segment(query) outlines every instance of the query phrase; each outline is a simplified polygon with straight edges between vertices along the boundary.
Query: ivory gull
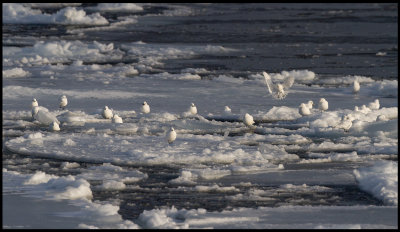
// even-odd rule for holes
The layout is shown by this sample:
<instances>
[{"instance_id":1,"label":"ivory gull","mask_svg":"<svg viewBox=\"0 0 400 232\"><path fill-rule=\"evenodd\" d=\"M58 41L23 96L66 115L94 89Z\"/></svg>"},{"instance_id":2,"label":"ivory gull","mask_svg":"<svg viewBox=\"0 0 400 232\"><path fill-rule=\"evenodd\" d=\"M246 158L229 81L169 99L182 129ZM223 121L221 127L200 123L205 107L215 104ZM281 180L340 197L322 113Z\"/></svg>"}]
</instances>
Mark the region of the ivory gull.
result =
<instances>
[{"instance_id":1,"label":"ivory gull","mask_svg":"<svg viewBox=\"0 0 400 232\"><path fill-rule=\"evenodd\" d=\"M150 113L150 107L145 100L142 105L141 112L146 114Z\"/></svg>"},{"instance_id":2,"label":"ivory gull","mask_svg":"<svg viewBox=\"0 0 400 232\"><path fill-rule=\"evenodd\" d=\"M112 119L112 122L115 123L123 123L123 121L121 117L120 117L116 114L115 114Z\"/></svg>"},{"instance_id":3,"label":"ivory gull","mask_svg":"<svg viewBox=\"0 0 400 232\"><path fill-rule=\"evenodd\" d=\"M105 106L102 112L102 116L106 119L111 119L113 116L112 110L109 109L108 106Z\"/></svg>"},{"instance_id":4,"label":"ivory gull","mask_svg":"<svg viewBox=\"0 0 400 232\"><path fill-rule=\"evenodd\" d=\"M255 123L252 116L250 114L246 113L244 117L244 120L243 121L246 126L250 127Z\"/></svg>"},{"instance_id":5,"label":"ivory gull","mask_svg":"<svg viewBox=\"0 0 400 232\"><path fill-rule=\"evenodd\" d=\"M350 114L348 115L343 115L341 121L339 121L339 122L335 127L337 128L344 129L345 132L346 130L346 132L351 128L352 124L351 116Z\"/></svg>"},{"instance_id":6,"label":"ivory gull","mask_svg":"<svg viewBox=\"0 0 400 232\"><path fill-rule=\"evenodd\" d=\"M170 145L176 138L176 133L173 127L172 126L167 134L167 140Z\"/></svg>"},{"instance_id":7,"label":"ivory gull","mask_svg":"<svg viewBox=\"0 0 400 232\"><path fill-rule=\"evenodd\" d=\"M194 115L197 114L197 108L194 103L191 103L190 110L189 108L190 113Z\"/></svg>"},{"instance_id":8,"label":"ivory gull","mask_svg":"<svg viewBox=\"0 0 400 232\"><path fill-rule=\"evenodd\" d=\"M328 101L325 100L327 99L321 98L319 101L319 109L322 111L326 111L328 108Z\"/></svg>"},{"instance_id":9,"label":"ivory gull","mask_svg":"<svg viewBox=\"0 0 400 232\"><path fill-rule=\"evenodd\" d=\"M225 106L224 111L226 114L231 114L231 110L229 106Z\"/></svg>"},{"instance_id":10,"label":"ivory gull","mask_svg":"<svg viewBox=\"0 0 400 232\"><path fill-rule=\"evenodd\" d=\"M268 73L264 72L263 71L263 75L269 92L275 99L284 99L287 95L287 90L292 86L294 82L294 78L293 76L289 76L285 78L284 82L281 84L279 83L274 85Z\"/></svg>"},{"instance_id":11,"label":"ivory gull","mask_svg":"<svg viewBox=\"0 0 400 232\"><path fill-rule=\"evenodd\" d=\"M360 85L358 81L359 80L354 80L353 85L353 93L358 93L360 89Z\"/></svg>"},{"instance_id":12,"label":"ivory gull","mask_svg":"<svg viewBox=\"0 0 400 232\"><path fill-rule=\"evenodd\" d=\"M36 98L33 98L32 103L32 107L38 106L38 102L37 102Z\"/></svg>"},{"instance_id":13,"label":"ivory gull","mask_svg":"<svg viewBox=\"0 0 400 232\"><path fill-rule=\"evenodd\" d=\"M313 107L313 101L309 100L305 105L311 110Z\"/></svg>"},{"instance_id":14,"label":"ivory gull","mask_svg":"<svg viewBox=\"0 0 400 232\"><path fill-rule=\"evenodd\" d=\"M36 106L32 108L32 112L33 118L40 122L40 123L49 125L53 122L57 122L58 124L60 123L58 119L46 108L41 106Z\"/></svg>"},{"instance_id":15,"label":"ivory gull","mask_svg":"<svg viewBox=\"0 0 400 232\"><path fill-rule=\"evenodd\" d=\"M67 97L64 95L62 97L61 95L59 107L63 109L64 110L68 103Z\"/></svg>"},{"instance_id":16,"label":"ivory gull","mask_svg":"<svg viewBox=\"0 0 400 232\"><path fill-rule=\"evenodd\" d=\"M301 114L303 116L307 116L311 114L310 110L304 103L300 103L302 104L299 106L299 114Z\"/></svg>"}]
</instances>

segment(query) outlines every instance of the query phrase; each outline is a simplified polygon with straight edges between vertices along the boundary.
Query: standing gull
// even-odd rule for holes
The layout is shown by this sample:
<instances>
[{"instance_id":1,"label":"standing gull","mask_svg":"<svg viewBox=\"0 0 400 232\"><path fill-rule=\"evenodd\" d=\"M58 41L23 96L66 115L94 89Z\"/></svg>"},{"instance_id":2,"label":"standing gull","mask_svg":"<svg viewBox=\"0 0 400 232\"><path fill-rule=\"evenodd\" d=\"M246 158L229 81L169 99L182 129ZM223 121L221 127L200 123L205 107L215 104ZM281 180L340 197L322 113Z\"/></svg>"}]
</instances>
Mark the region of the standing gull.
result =
<instances>
[{"instance_id":1,"label":"standing gull","mask_svg":"<svg viewBox=\"0 0 400 232\"><path fill-rule=\"evenodd\" d=\"M353 93L358 93L360 89L360 85L358 81L359 80L354 80L353 85Z\"/></svg>"},{"instance_id":2,"label":"standing gull","mask_svg":"<svg viewBox=\"0 0 400 232\"><path fill-rule=\"evenodd\" d=\"M292 86L294 82L294 78L293 76L289 76L285 78L284 82L281 85L280 83L274 84L273 83L268 73L264 72L263 73L264 77L266 82L269 93L276 99L283 99L285 98L287 94L287 90Z\"/></svg>"},{"instance_id":3,"label":"standing gull","mask_svg":"<svg viewBox=\"0 0 400 232\"><path fill-rule=\"evenodd\" d=\"M64 95L60 98L60 106L59 104L60 108L62 108L64 110L68 103L67 97Z\"/></svg>"},{"instance_id":4,"label":"standing gull","mask_svg":"<svg viewBox=\"0 0 400 232\"><path fill-rule=\"evenodd\" d=\"M150 107L145 100L142 105L141 112L142 110L142 113L146 114L150 113Z\"/></svg>"},{"instance_id":5,"label":"standing gull","mask_svg":"<svg viewBox=\"0 0 400 232\"><path fill-rule=\"evenodd\" d=\"M342 129L346 132L348 132L352 125L352 118L351 120L352 115L350 114L346 115L343 115L341 120L339 122L335 127L336 128Z\"/></svg>"},{"instance_id":6,"label":"standing gull","mask_svg":"<svg viewBox=\"0 0 400 232\"><path fill-rule=\"evenodd\" d=\"M170 145L176 138L176 133L173 127L172 126L169 132L168 130L167 136L167 140Z\"/></svg>"},{"instance_id":7,"label":"standing gull","mask_svg":"<svg viewBox=\"0 0 400 232\"><path fill-rule=\"evenodd\" d=\"M191 114L196 115L197 113L197 108L194 103L191 103L191 105L189 111Z\"/></svg>"},{"instance_id":8,"label":"standing gull","mask_svg":"<svg viewBox=\"0 0 400 232\"><path fill-rule=\"evenodd\" d=\"M31 106L32 104L31 113L32 119L34 119L34 116L37 112L39 108L35 109L35 107L38 107L38 103L36 99L37 98L33 98L32 102Z\"/></svg>"},{"instance_id":9,"label":"standing gull","mask_svg":"<svg viewBox=\"0 0 400 232\"><path fill-rule=\"evenodd\" d=\"M112 122L115 123L123 123L122 118L120 117L116 114L115 114L112 119Z\"/></svg>"},{"instance_id":10,"label":"standing gull","mask_svg":"<svg viewBox=\"0 0 400 232\"><path fill-rule=\"evenodd\" d=\"M252 116L250 114L246 113L244 117L244 120L243 121L246 126L251 127L253 127L251 126L255 123Z\"/></svg>"},{"instance_id":11,"label":"standing gull","mask_svg":"<svg viewBox=\"0 0 400 232\"><path fill-rule=\"evenodd\" d=\"M111 119L113 116L112 110L109 109L108 106L105 106L102 112L102 116L106 119Z\"/></svg>"},{"instance_id":12,"label":"standing gull","mask_svg":"<svg viewBox=\"0 0 400 232\"><path fill-rule=\"evenodd\" d=\"M319 109L322 111L326 111L328 108L328 100L327 102L325 98L320 98L319 103Z\"/></svg>"},{"instance_id":13,"label":"standing gull","mask_svg":"<svg viewBox=\"0 0 400 232\"><path fill-rule=\"evenodd\" d=\"M38 106L38 102L37 102L36 98L33 98L32 103L32 107Z\"/></svg>"},{"instance_id":14,"label":"standing gull","mask_svg":"<svg viewBox=\"0 0 400 232\"><path fill-rule=\"evenodd\" d=\"M307 116L311 114L310 110L304 103L300 103L302 104L299 106L299 114L301 114L303 116Z\"/></svg>"}]
</instances>

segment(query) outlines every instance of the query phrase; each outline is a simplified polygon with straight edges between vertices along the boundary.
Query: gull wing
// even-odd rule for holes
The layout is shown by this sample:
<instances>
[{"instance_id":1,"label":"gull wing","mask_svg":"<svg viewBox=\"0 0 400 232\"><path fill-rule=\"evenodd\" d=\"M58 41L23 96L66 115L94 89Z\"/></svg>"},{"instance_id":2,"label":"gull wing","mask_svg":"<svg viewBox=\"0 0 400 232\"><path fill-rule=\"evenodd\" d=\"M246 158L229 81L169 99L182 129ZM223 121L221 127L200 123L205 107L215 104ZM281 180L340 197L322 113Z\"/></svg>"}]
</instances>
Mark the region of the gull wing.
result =
<instances>
[{"instance_id":1,"label":"gull wing","mask_svg":"<svg viewBox=\"0 0 400 232\"><path fill-rule=\"evenodd\" d=\"M40 123L49 125L54 121L60 124L59 120L51 113L47 111L43 110L39 110L37 114L35 115L35 119L40 122Z\"/></svg>"},{"instance_id":2,"label":"gull wing","mask_svg":"<svg viewBox=\"0 0 400 232\"><path fill-rule=\"evenodd\" d=\"M282 84L285 89L289 89L293 84L294 82L294 78L293 76L289 76L287 77L286 77L283 83L284 84Z\"/></svg>"},{"instance_id":3,"label":"gull wing","mask_svg":"<svg viewBox=\"0 0 400 232\"><path fill-rule=\"evenodd\" d=\"M274 86L270 77L266 72L263 72L263 76L264 76L267 87L270 94L274 94L272 93L276 92Z\"/></svg>"}]
</instances>

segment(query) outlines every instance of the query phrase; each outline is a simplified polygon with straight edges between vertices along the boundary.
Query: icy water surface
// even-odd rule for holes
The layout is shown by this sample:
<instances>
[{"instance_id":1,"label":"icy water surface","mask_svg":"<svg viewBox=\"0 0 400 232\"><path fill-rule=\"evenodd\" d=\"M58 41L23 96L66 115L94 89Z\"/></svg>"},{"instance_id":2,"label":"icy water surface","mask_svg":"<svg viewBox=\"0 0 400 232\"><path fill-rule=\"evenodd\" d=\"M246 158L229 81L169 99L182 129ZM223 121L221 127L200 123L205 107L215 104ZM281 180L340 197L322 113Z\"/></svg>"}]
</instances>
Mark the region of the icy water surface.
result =
<instances>
[{"instance_id":1,"label":"icy water surface","mask_svg":"<svg viewBox=\"0 0 400 232\"><path fill-rule=\"evenodd\" d=\"M3 199L3 228L313 228L397 228L398 106L398 4L94 4L59 4L3 4ZM294 76L294 83L283 100L274 99L268 91L263 76L265 70L276 84L289 76ZM101 117L105 105L122 118L122 125ZM298 112L299 105L312 100L311 115L303 116ZM176 140L169 145L165 136L172 126L178 134ZM32 119L31 102L34 97L42 109ZM246 112L254 117L255 124L249 127L242 122ZM325 112L318 108L320 97L329 101L329 108ZM48 126L55 117L60 123L60 131L52 131ZM59 108L59 97L67 95L69 105L64 109ZM48 222L28 215L35 213L52 215ZM149 114L142 113L141 106L145 100L152 108ZM352 84L356 79L361 85L360 91L354 94ZM191 103L195 103L198 113L193 115L188 110ZM32 206L19 212L22 207L19 203ZM380 106L373 107L377 98ZM223 110L229 105L230 112Z\"/></svg>"}]
</instances>

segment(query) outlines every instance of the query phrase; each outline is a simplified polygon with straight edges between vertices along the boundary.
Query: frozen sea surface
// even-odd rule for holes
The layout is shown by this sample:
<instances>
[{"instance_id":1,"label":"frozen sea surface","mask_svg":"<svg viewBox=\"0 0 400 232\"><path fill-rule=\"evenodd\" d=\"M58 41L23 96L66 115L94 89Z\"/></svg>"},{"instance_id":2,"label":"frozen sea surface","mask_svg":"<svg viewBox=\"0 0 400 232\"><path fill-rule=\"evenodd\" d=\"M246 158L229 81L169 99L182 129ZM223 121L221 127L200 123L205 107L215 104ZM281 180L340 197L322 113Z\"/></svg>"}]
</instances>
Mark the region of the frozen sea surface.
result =
<instances>
[{"instance_id":1,"label":"frozen sea surface","mask_svg":"<svg viewBox=\"0 0 400 232\"><path fill-rule=\"evenodd\" d=\"M357 229L398 229L398 69L397 4L133 4L25 3L21 4L3 4L3 109L3 228L186 228ZM276 100L269 94L262 74L263 70L270 75L274 83L283 82L286 77L294 76L294 83L283 100ZM100 115L105 105L122 118L123 123L114 123ZM298 106L311 100L314 104L309 116L301 116ZM60 124L61 131L50 131L47 119L56 117ZM165 136L172 126L178 134L176 140L169 145ZM40 107L48 108L32 116L31 102L35 97ZM323 112L317 108L321 97L329 102L329 109ZM253 115L254 126L247 126L242 122L246 113ZM59 97L67 95L68 103L65 109L59 108ZM141 107L145 100L150 106L150 113L142 114ZM351 85L357 79L361 86L360 91L355 94ZM189 112L190 103L195 103L198 113L194 115ZM379 102L379 108L372 107L377 98ZM232 112L224 111L227 105Z\"/></svg>"}]
</instances>

